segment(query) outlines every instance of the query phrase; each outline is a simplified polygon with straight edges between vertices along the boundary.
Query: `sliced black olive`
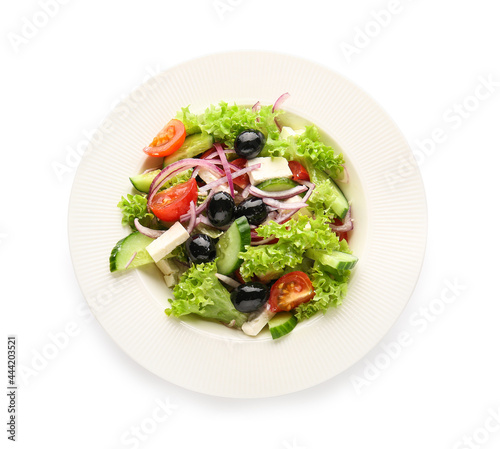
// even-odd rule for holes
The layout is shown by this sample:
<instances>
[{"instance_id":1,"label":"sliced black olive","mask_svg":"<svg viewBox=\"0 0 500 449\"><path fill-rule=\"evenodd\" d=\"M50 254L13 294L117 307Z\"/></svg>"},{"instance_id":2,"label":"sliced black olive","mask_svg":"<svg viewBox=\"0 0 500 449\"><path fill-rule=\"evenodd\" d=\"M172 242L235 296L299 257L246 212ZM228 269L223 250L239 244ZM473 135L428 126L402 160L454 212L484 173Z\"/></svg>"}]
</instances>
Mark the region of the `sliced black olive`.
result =
<instances>
[{"instance_id":1,"label":"sliced black olive","mask_svg":"<svg viewBox=\"0 0 500 449\"><path fill-rule=\"evenodd\" d=\"M224 226L228 224L233 220L234 216L235 208L235 204L233 199L229 193L225 192L217 192L210 200L207 211L208 218L213 225L217 227Z\"/></svg>"},{"instance_id":2,"label":"sliced black olive","mask_svg":"<svg viewBox=\"0 0 500 449\"><path fill-rule=\"evenodd\" d=\"M245 313L253 312L259 310L268 300L270 292L267 286L258 282L249 282L241 285L231 293L231 300L235 308L239 311Z\"/></svg>"},{"instance_id":3,"label":"sliced black olive","mask_svg":"<svg viewBox=\"0 0 500 449\"><path fill-rule=\"evenodd\" d=\"M207 235L203 234L195 234L188 239L185 244L189 259L194 263L204 263L211 262L215 259L216 255L215 243L213 239Z\"/></svg>"},{"instance_id":4,"label":"sliced black olive","mask_svg":"<svg viewBox=\"0 0 500 449\"><path fill-rule=\"evenodd\" d=\"M261 198L250 197L239 204L235 212L235 219L241 216L245 216L250 224L254 225L258 225L265 221L268 215L267 207Z\"/></svg>"},{"instance_id":5,"label":"sliced black olive","mask_svg":"<svg viewBox=\"0 0 500 449\"><path fill-rule=\"evenodd\" d=\"M234 145L236 153L241 157L248 159L252 159L258 156L264 147L266 139L262 132L253 129L249 129L242 132L238 135L235 141Z\"/></svg>"}]
</instances>

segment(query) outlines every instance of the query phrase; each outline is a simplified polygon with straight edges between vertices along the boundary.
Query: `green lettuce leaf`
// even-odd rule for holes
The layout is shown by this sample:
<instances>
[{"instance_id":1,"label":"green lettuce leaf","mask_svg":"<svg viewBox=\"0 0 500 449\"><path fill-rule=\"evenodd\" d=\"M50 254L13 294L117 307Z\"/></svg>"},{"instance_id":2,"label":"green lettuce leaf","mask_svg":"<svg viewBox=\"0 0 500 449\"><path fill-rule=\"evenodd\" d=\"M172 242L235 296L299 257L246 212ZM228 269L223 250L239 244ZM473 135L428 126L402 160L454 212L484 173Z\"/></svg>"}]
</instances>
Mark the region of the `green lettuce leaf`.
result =
<instances>
[{"instance_id":1,"label":"green lettuce leaf","mask_svg":"<svg viewBox=\"0 0 500 449\"><path fill-rule=\"evenodd\" d=\"M172 307L165 310L166 314L178 317L190 314L196 314L203 318L222 322L229 325L234 319L236 327L240 328L247 319L247 315L240 312L235 309L231 301L229 292L224 288L215 275L217 271L215 262L202 264L193 264L182 276L179 283L174 288L174 293L175 299L169 300Z\"/></svg>"},{"instance_id":2,"label":"green lettuce leaf","mask_svg":"<svg viewBox=\"0 0 500 449\"><path fill-rule=\"evenodd\" d=\"M272 106L264 106L257 112L253 112L249 107L241 107L235 104L231 105L222 101L217 105L212 105L206 109L204 113L198 116L190 112L188 107L181 110L176 117L183 122L186 127L187 134L203 131L212 135L216 141L224 143L230 147L234 147L234 142L238 134L247 129L258 129L272 141L278 140L280 131L275 122L274 118L283 111L272 112Z\"/></svg>"},{"instance_id":3,"label":"green lettuce leaf","mask_svg":"<svg viewBox=\"0 0 500 449\"><path fill-rule=\"evenodd\" d=\"M346 295L350 271L346 270L335 274L330 274L324 270L318 262L315 262L313 267L308 273L315 291L315 296L309 302L299 305L295 310L295 316L300 321L311 317L318 312L326 313L329 308L341 305L343 299Z\"/></svg>"},{"instance_id":4,"label":"green lettuce leaf","mask_svg":"<svg viewBox=\"0 0 500 449\"><path fill-rule=\"evenodd\" d=\"M129 225L134 230L136 230L134 223L135 218L138 218L141 224L148 227L152 226L155 218L153 214L147 212L147 199L145 195L133 195L129 194L125 197L122 197L117 206L122 210L122 223L124 226Z\"/></svg>"},{"instance_id":5,"label":"green lettuce leaf","mask_svg":"<svg viewBox=\"0 0 500 449\"><path fill-rule=\"evenodd\" d=\"M304 133L299 136L291 136L284 140L283 139L270 141L261 154L263 156L282 156L289 160L293 160L299 162L309 170L320 170L325 171L334 178L342 176L344 159L342 154L336 154L333 148L323 143L320 139L320 135L316 126L306 126Z\"/></svg>"},{"instance_id":6,"label":"green lettuce leaf","mask_svg":"<svg viewBox=\"0 0 500 449\"><path fill-rule=\"evenodd\" d=\"M182 108L176 115L176 119L182 121L186 129L186 135L195 134L201 132L199 125L199 120L197 114L191 113L189 107Z\"/></svg>"},{"instance_id":7,"label":"green lettuce leaf","mask_svg":"<svg viewBox=\"0 0 500 449\"><path fill-rule=\"evenodd\" d=\"M340 244L337 235L330 230L327 217L321 215L314 218L300 214L296 220L292 220L280 225L273 221L258 227L256 231L259 236L266 238L273 236L280 239L274 244L250 247L244 252L240 252L240 257L244 261L239 271L245 280L249 280L255 275L265 279L270 272L278 276L284 272L285 268L293 268L302 263L306 249L310 248L336 250L340 250Z\"/></svg>"}]
</instances>

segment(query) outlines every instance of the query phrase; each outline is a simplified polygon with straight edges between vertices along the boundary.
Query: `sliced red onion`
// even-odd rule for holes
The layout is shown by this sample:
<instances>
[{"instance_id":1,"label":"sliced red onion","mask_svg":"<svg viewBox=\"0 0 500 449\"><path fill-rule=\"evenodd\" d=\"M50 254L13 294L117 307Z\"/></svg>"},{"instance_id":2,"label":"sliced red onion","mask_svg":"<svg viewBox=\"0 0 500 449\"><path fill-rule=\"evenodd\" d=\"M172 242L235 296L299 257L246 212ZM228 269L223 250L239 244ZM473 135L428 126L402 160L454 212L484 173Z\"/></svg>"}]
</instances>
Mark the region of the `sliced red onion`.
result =
<instances>
[{"instance_id":1,"label":"sliced red onion","mask_svg":"<svg viewBox=\"0 0 500 449\"><path fill-rule=\"evenodd\" d=\"M274 104L272 109L272 113L281 108L281 106L285 100L289 98L290 96L291 95L287 92L286 92L279 97Z\"/></svg>"},{"instance_id":2,"label":"sliced red onion","mask_svg":"<svg viewBox=\"0 0 500 449\"><path fill-rule=\"evenodd\" d=\"M190 204L190 208L189 212L190 218L189 223L187 228L187 232L190 234L193 230L195 225L196 217L196 207L194 201L191 201Z\"/></svg>"},{"instance_id":3,"label":"sliced red onion","mask_svg":"<svg viewBox=\"0 0 500 449\"><path fill-rule=\"evenodd\" d=\"M254 112L258 112L261 108L261 106L260 101L258 101L253 105L252 110Z\"/></svg>"},{"instance_id":4,"label":"sliced red onion","mask_svg":"<svg viewBox=\"0 0 500 449\"><path fill-rule=\"evenodd\" d=\"M279 122L277 117L274 117L274 121L280 132L281 132L282 128L282 126Z\"/></svg>"},{"instance_id":5,"label":"sliced red onion","mask_svg":"<svg viewBox=\"0 0 500 449\"><path fill-rule=\"evenodd\" d=\"M283 199L281 200L287 199L304 192L307 190L307 186L297 186L287 190L279 191L264 191L254 186L250 186L249 193L256 197L260 198L264 198Z\"/></svg>"},{"instance_id":6,"label":"sliced red onion","mask_svg":"<svg viewBox=\"0 0 500 449\"><path fill-rule=\"evenodd\" d=\"M244 199L248 198L248 197L250 193L250 188L253 186L250 184L248 184L243 190L241 193L242 198Z\"/></svg>"},{"instance_id":7,"label":"sliced red onion","mask_svg":"<svg viewBox=\"0 0 500 449\"><path fill-rule=\"evenodd\" d=\"M155 230L144 226L139 222L138 218L134 218L134 224L137 230L138 231L142 234L146 236L154 239L159 237L166 231L160 230Z\"/></svg>"},{"instance_id":8,"label":"sliced red onion","mask_svg":"<svg viewBox=\"0 0 500 449\"><path fill-rule=\"evenodd\" d=\"M223 177L204 186L200 187L199 191L202 192L212 189L220 185L228 182L227 177L228 176ZM248 167L239 170L232 173L232 177L233 179L238 177L244 174L254 170L260 168L261 164L260 163L258 164L254 164Z\"/></svg>"},{"instance_id":9,"label":"sliced red onion","mask_svg":"<svg viewBox=\"0 0 500 449\"><path fill-rule=\"evenodd\" d=\"M219 155L216 151L205 158L207 160L213 159L217 157L219 157ZM231 149L225 149L227 150L223 150L225 154L235 154L235 150Z\"/></svg>"},{"instance_id":10,"label":"sliced red onion","mask_svg":"<svg viewBox=\"0 0 500 449\"><path fill-rule=\"evenodd\" d=\"M333 232L347 232L353 230L354 226L353 221L351 217L351 208L349 208L344 220L343 224L339 226L333 225L335 224L330 224L330 227Z\"/></svg>"},{"instance_id":11,"label":"sliced red onion","mask_svg":"<svg viewBox=\"0 0 500 449\"><path fill-rule=\"evenodd\" d=\"M137 252L134 252L132 256L125 266L125 269L127 269L133 261L137 255Z\"/></svg>"},{"instance_id":12,"label":"sliced red onion","mask_svg":"<svg viewBox=\"0 0 500 449\"><path fill-rule=\"evenodd\" d=\"M210 200L214 194L215 193L212 189L209 193L201 205L197 207L195 214L198 216L201 213L207 208ZM181 216L179 220L181 222L183 222L191 218L191 214L192 213L188 212L187 213Z\"/></svg>"},{"instance_id":13,"label":"sliced red onion","mask_svg":"<svg viewBox=\"0 0 500 449\"><path fill-rule=\"evenodd\" d=\"M304 202L297 202L289 203L281 202L277 200L270 198L264 198L263 201L266 205L273 207L277 209L293 209L297 210L301 208L309 206Z\"/></svg>"},{"instance_id":14,"label":"sliced red onion","mask_svg":"<svg viewBox=\"0 0 500 449\"><path fill-rule=\"evenodd\" d=\"M147 169L141 174L146 174L157 170L160 169L161 169L161 167L158 167L154 168Z\"/></svg>"},{"instance_id":15,"label":"sliced red onion","mask_svg":"<svg viewBox=\"0 0 500 449\"><path fill-rule=\"evenodd\" d=\"M217 142L214 146L219 156L222 163L222 165L226 174L227 180L228 183L231 196L232 197L234 198L234 188L233 179L231 174L231 170L222 146Z\"/></svg>"},{"instance_id":16,"label":"sliced red onion","mask_svg":"<svg viewBox=\"0 0 500 449\"><path fill-rule=\"evenodd\" d=\"M240 286L241 284L235 280L230 277L217 273L214 275L220 280L226 284L234 288L236 288Z\"/></svg>"},{"instance_id":17,"label":"sliced red onion","mask_svg":"<svg viewBox=\"0 0 500 449\"><path fill-rule=\"evenodd\" d=\"M152 200L164 184L170 179L181 172L193 167L204 167L219 175L224 173L214 164L212 162L201 159L188 158L174 163L166 167L156 176L151 185L148 196L148 209L150 209Z\"/></svg>"},{"instance_id":18,"label":"sliced red onion","mask_svg":"<svg viewBox=\"0 0 500 449\"><path fill-rule=\"evenodd\" d=\"M345 165L342 165L343 169L344 167L344 171L343 175L344 175L342 179L336 179L337 182L345 183L349 183L349 173Z\"/></svg>"}]
</instances>

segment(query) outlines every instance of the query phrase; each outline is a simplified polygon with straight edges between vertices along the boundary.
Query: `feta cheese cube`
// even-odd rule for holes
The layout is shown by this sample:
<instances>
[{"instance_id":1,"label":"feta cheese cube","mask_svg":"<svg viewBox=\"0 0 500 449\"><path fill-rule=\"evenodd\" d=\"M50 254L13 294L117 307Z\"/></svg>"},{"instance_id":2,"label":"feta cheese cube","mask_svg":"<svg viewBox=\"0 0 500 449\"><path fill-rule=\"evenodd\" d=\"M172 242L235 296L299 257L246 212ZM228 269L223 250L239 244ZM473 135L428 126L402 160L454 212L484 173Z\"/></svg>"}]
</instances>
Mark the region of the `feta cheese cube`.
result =
<instances>
[{"instance_id":1,"label":"feta cheese cube","mask_svg":"<svg viewBox=\"0 0 500 449\"><path fill-rule=\"evenodd\" d=\"M290 127L284 125L280 134L280 139L284 140L291 136L298 136L305 132L305 129L294 130Z\"/></svg>"},{"instance_id":2,"label":"feta cheese cube","mask_svg":"<svg viewBox=\"0 0 500 449\"><path fill-rule=\"evenodd\" d=\"M160 270L164 275L169 275L174 274L178 272L178 267L174 260L164 259L163 259L156 263L156 264Z\"/></svg>"},{"instance_id":3,"label":"feta cheese cube","mask_svg":"<svg viewBox=\"0 0 500 449\"><path fill-rule=\"evenodd\" d=\"M261 167L255 170L248 172L249 178L252 185L255 185L267 180L277 178L292 178L293 175L288 165L288 161L282 157L259 157L247 161L247 167L257 164L261 164Z\"/></svg>"},{"instance_id":4,"label":"feta cheese cube","mask_svg":"<svg viewBox=\"0 0 500 449\"><path fill-rule=\"evenodd\" d=\"M198 175L204 182L208 184L219 179L215 174L208 169L206 168L200 168L198 174ZM228 193L230 193L230 191L229 187L227 183L220 185L215 188L214 189L215 192L220 191L224 191Z\"/></svg>"},{"instance_id":5,"label":"feta cheese cube","mask_svg":"<svg viewBox=\"0 0 500 449\"><path fill-rule=\"evenodd\" d=\"M189 234L179 222L176 222L172 227L163 234L148 245L146 249L156 263L158 262L171 252L174 248L183 243L189 238Z\"/></svg>"}]
</instances>

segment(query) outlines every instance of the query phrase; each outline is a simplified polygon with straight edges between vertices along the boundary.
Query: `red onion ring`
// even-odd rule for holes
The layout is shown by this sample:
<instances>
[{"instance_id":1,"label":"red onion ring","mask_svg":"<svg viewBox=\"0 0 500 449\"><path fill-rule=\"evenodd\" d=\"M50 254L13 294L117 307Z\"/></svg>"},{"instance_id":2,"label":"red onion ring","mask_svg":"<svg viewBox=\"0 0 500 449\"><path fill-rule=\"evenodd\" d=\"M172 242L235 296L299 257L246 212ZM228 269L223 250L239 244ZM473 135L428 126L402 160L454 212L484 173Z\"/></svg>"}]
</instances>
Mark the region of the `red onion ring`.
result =
<instances>
[{"instance_id":1,"label":"red onion ring","mask_svg":"<svg viewBox=\"0 0 500 449\"><path fill-rule=\"evenodd\" d=\"M209 193L201 205L197 207L196 212L195 212L197 216L205 210L208 206L210 200L215 193L212 189ZM190 212L186 212L188 213L182 215L179 220L181 222L188 220L191 216Z\"/></svg>"},{"instance_id":2,"label":"red onion ring","mask_svg":"<svg viewBox=\"0 0 500 449\"><path fill-rule=\"evenodd\" d=\"M195 225L196 219L196 209L194 201L192 201L191 200L189 209L190 209L189 213L190 217L189 223L187 228L187 232L190 234L193 230Z\"/></svg>"},{"instance_id":3,"label":"red onion ring","mask_svg":"<svg viewBox=\"0 0 500 449\"><path fill-rule=\"evenodd\" d=\"M243 190L241 193L242 198L245 199L249 196L250 187L251 189L252 185L250 184L248 184Z\"/></svg>"},{"instance_id":4,"label":"red onion ring","mask_svg":"<svg viewBox=\"0 0 500 449\"><path fill-rule=\"evenodd\" d=\"M348 232L352 230L353 230L354 226L353 219L352 221L351 214L351 208L349 207L348 211L344 219L344 223L343 224L339 226L335 226L334 224L330 224L330 227L333 232Z\"/></svg>"},{"instance_id":5,"label":"red onion ring","mask_svg":"<svg viewBox=\"0 0 500 449\"><path fill-rule=\"evenodd\" d=\"M221 178L206 185L199 188L199 191L202 192L212 189L220 185L228 182L227 180L227 176L225 176ZM238 177L244 174L254 170L260 168L261 164L260 163L258 164L254 164L248 167L239 170L232 173L232 177L233 179Z\"/></svg>"},{"instance_id":6,"label":"red onion ring","mask_svg":"<svg viewBox=\"0 0 500 449\"><path fill-rule=\"evenodd\" d=\"M127 269L133 261L137 255L137 252L134 252L132 256L125 266L125 269Z\"/></svg>"},{"instance_id":7,"label":"red onion ring","mask_svg":"<svg viewBox=\"0 0 500 449\"><path fill-rule=\"evenodd\" d=\"M254 112L258 112L261 108L261 106L260 101L257 101L252 107L252 111Z\"/></svg>"},{"instance_id":8,"label":"red onion ring","mask_svg":"<svg viewBox=\"0 0 500 449\"><path fill-rule=\"evenodd\" d=\"M155 230L144 226L139 222L138 218L134 218L134 224L137 230L138 231L142 234L148 237L156 239L157 238L161 236L165 231L159 230Z\"/></svg>"},{"instance_id":9,"label":"red onion ring","mask_svg":"<svg viewBox=\"0 0 500 449\"><path fill-rule=\"evenodd\" d=\"M308 189L303 185L301 186L297 186L290 189L286 190L271 192L267 192L260 189L254 186L250 186L249 193L252 195L259 198L286 199L292 198L294 196L304 192Z\"/></svg>"},{"instance_id":10,"label":"red onion ring","mask_svg":"<svg viewBox=\"0 0 500 449\"><path fill-rule=\"evenodd\" d=\"M233 196L234 199L234 188L233 179L231 174L231 170L222 146L217 142L214 146L219 156L222 163L223 168L227 178L230 192L232 198Z\"/></svg>"},{"instance_id":11,"label":"red onion ring","mask_svg":"<svg viewBox=\"0 0 500 449\"><path fill-rule=\"evenodd\" d=\"M148 210L150 210L152 200L156 194L167 181L177 174L190 168L198 167L199 166L207 168L218 175L224 174L214 163L201 159L188 158L174 163L166 167L156 176L151 185L148 196Z\"/></svg>"},{"instance_id":12,"label":"red onion ring","mask_svg":"<svg viewBox=\"0 0 500 449\"><path fill-rule=\"evenodd\" d=\"M284 101L290 97L290 93L286 92L279 97L274 104L272 109L272 113L273 113L280 108Z\"/></svg>"},{"instance_id":13,"label":"red onion ring","mask_svg":"<svg viewBox=\"0 0 500 449\"><path fill-rule=\"evenodd\" d=\"M296 211L304 207L308 207L308 204L304 202L300 202L286 203L270 198L264 198L263 201L267 206L273 207L277 209L287 209L285 210L295 209Z\"/></svg>"},{"instance_id":14,"label":"red onion ring","mask_svg":"<svg viewBox=\"0 0 500 449\"><path fill-rule=\"evenodd\" d=\"M347 170L347 169L343 163L342 167L344 168L344 175L342 179L336 179L337 182L346 183L346 184L349 183L349 179L350 179L349 173Z\"/></svg>"}]
</instances>

